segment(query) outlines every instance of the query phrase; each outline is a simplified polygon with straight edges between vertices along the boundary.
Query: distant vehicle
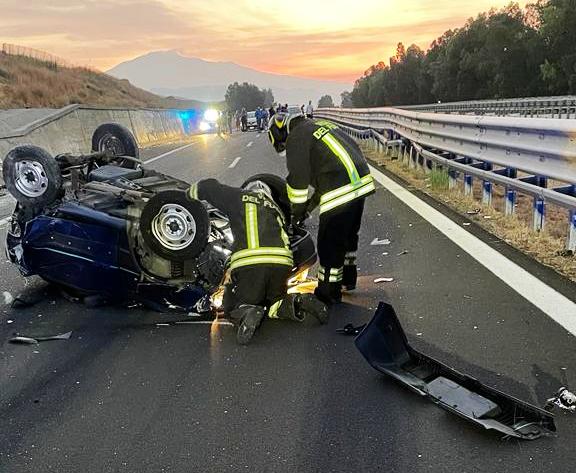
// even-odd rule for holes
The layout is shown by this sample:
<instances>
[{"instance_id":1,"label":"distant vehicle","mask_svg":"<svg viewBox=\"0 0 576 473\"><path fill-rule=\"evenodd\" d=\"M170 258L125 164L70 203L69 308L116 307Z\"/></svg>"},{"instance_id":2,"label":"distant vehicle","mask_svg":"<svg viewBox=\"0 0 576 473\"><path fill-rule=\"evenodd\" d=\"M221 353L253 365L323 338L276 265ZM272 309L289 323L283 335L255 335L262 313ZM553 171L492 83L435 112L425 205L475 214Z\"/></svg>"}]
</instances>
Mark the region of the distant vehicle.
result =
<instances>
[{"instance_id":1,"label":"distant vehicle","mask_svg":"<svg viewBox=\"0 0 576 473\"><path fill-rule=\"evenodd\" d=\"M207 109L204 113L203 118L199 125L200 131L205 132L213 132L218 131L219 127L219 123L220 113L218 110L211 109Z\"/></svg>"},{"instance_id":2,"label":"distant vehicle","mask_svg":"<svg viewBox=\"0 0 576 473\"><path fill-rule=\"evenodd\" d=\"M298 106L289 106L288 108L288 112L291 114L302 114L302 111L300 107Z\"/></svg>"},{"instance_id":3,"label":"distant vehicle","mask_svg":"<svg viewBox=\"0 0 576 473\"><path fill-rule=\"evenodd\" d=\"M39 147L28 145L13 148L2 162L6 188L18 200L6 236L6 249L9 260L16 265L24 276L36 275L81 297L103 297L104 301L117 302L139 301L159 310L181 309L208 312L214 308L212 296L219 292L232 251L233 238L228 217L208 204L186 199L188 183L148 168L140 160L136 140L129 130L117 124L109 123L96 128L92 140L93 152L85 155L62 154L54 157ZM289 216L290 206L285 181L278 176L261 174L250 177L242 187L254 191L266 188L284 214ZM290 245L294 255L294 276L312 266L316 259L314 243L307 230L296 228L290 235Z\"/></svg>"},{"instance_id":4,"label":"distant vehicle","mask_svg":"<svg viewBox=\"0 0 576 473\"><path fill-rule=\"evenodd\" d=\"M243 131L247 131L251 129L255 129L256 130L258 126L257 125L256 113L255 111L251 111L247 113L247 122L246 129L241 130Z\"/></svg>"}]
</instances>

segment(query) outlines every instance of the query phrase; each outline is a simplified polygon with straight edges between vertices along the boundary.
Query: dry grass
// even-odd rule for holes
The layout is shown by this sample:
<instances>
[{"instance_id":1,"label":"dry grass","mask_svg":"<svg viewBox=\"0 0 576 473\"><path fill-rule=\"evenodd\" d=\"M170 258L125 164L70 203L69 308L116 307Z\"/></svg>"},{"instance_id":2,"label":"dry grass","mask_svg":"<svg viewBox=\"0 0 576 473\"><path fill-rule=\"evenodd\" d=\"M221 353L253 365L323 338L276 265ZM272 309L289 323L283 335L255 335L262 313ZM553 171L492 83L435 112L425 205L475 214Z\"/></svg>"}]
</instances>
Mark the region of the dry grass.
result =
<instances>
[{"instance_id":1,"label":"dry grass","mask_svg":"<svg viewBox=\"0 0 576 473\"><path fill-rule=\"evenodd\" d=\"M419 189L452 208L503 240L563 275L576 282L576 256L561 256L564 250L568 228L568 217L565 209L547 205L546 223L544 232L536 232L531 229L532 215L532 198L518 194L516 214L512 217L504 215L504 189L495 185L492 207L481 204L482 186L480 181L475 181L473 187L473 196L465 196L462 191L462 185L460 181L458 188L452 190L448 189L448 177L445 171L435 170L428 174L418 170L412 169L402 162L377 153L370 149L363 148L367 158L381 165ZM480 210L472 215L466 212Z\"/></svg>"},{"instance_id":2,"label":"dry grass","mask_svg":"<svg viewBox=\"0 0 576 473\"><path fill-rule=\"evenodd\" d=\"M200 102L161 97L133 86L126 80L120 80L99 72L81 68L69 68L21 56L13 56L0 53L0 108L57 108L76 103L94 105L145 108L193 108L202 105Z\"/></svg>"}]
</instances>

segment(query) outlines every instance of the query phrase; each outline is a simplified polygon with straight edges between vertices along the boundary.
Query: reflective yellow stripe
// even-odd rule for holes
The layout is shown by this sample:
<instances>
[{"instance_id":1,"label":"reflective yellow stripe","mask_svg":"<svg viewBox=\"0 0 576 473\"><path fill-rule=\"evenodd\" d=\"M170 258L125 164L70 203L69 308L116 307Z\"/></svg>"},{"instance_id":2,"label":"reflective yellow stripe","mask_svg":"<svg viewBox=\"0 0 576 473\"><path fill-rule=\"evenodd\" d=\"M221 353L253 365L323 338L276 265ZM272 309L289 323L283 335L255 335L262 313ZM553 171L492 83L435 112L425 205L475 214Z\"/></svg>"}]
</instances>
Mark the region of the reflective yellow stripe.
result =
<instances>
[{"instance_id":1,"label":"reflective yellow stripe","mask_svg":"<svg viewBox=\"0 0 576 473\"><path fill-rule=\"evenodd\" d=\"M367 175L359 179L361 180L354 184L348 184L328 192L322 195L320 202L321 204L329 201L340 196L356 190L364 185L372 183L373 179L371 175Z\"/></svg>"},{"instance_id":2,"label":"reflective yellow stripe","mask_svg":"<svg viewBox=\"0 0 576 473\"><path fill-rule=\"evenodd\" d=\"M337 198L334 198L324 203L321 203L319 212L322 213L333 209L372 192L376 189L373 182L368 182L370 183L364 185Z\"/></svg>"},{"instance_id":3,"label":"reflective yellow stripe","mask_svg":"<svg viewBox=\"0 0 576 473\"><path fill-rule=\"evenodd\" d=\"M289 249L278 247L260 247L256 249L248 249L240 250L234 253L231 258L231 261L234 262L240 259L249 257L258 256L256 257L265 256L279 256L283 257L292 258L292 253Z\"/></svg>"},{"instance_id":4,"label":"reflective yellow stripe","mask_svg":"<svg viewBox=\"0 0 576 473\"><path fill-rule=\"evenodd\" d=\"M257 208L256 204L250 203L245 204L246 223L247 243L249 248L258 248L259 246L258 221L257 218Z\"/></svg>"},{"instance_id":5,"label":"reflective yellow stripe","mask_svg":"<svg viewBox=\"0 0 576 473\"><path fill-rule=\"evenodd\" d=\"M277 219L281 232L281 236L282 240L283 241L286 248L290 248L290 240L288 235L285 229L285 225L280 216L278 216Z\"/></svg>"},{"instance_id":6,"label":"reflective yellow stripe","mask_svg":"<svg viewBox=\"0 0 576 473\"><path fill-rule=\"evenodd\" d=\"M283 302L283 300L280 300L273 304L272 305L269 310L268 313L268 317L271 318L278 318L277 314L279 309Z\"/></svg>"},{"instance_id":7,"label":"reflective yellow stripe","mask_svg":"<svg viewBox=\"0 0 576 473\"><path fill-rule=\"evenodd\" d=\"M322 137L322 140L331 150L339 159L346 169L350 179L350 183L354 183L360 180L359 175L352 159L348 153L342 145L329 133L328 133Z\"/></svg>"},{"instance_id":8,"label":"reflective yellow stripe","mask_svg":"<svg viewBox=\"0 0 576 473\"><path fill-rule=\"evenodd\" d=\"M293 262L292 258L285 257L279 256L264 256L260 257L250 257L244 258L234 262L230 266L230 271L242 267L252 265L263 264L284 265L289 266L293 266Z\"/></svg>"},{"instance_id":9,"label":"reflective yellow stripe","mask_svg":"<svg viewBox=\"0 0 576 473\"><path fill-rule=\"evenodd\" d=\"M287 193L290 201L295 204L305 203L308 199L308 188L304 189L296 189L292 188L288 183L287 186Z\"/></svg>"},{"instance_id":10,"label":"reflective yellow stripe","mask_svg":"<svg viewBox=\"0 0 576 473\"><path fill-rule=\"evenodd\" d=\"M194 185L191 185L188 191L189 195L190 198L198 200L198 188L197 184L192 184Z\"/></svg>"}]
</instances>

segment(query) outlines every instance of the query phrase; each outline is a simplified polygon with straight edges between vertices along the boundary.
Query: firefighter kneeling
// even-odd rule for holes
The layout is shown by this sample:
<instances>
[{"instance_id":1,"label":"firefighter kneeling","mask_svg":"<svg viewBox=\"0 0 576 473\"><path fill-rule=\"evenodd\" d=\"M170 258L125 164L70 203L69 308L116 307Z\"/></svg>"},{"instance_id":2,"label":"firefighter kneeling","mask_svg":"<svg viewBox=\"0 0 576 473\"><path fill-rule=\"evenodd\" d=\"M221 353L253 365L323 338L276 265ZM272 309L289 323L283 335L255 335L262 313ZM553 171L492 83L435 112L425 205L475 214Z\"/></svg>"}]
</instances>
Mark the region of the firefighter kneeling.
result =
<instances>
[{"instance_id":1,"label":"firefighter kneeling","mask_svg":"<svg viewBox=\"0 0 576 473\"><path fill-rule=\"evenodd\" d=\"M248 344L267 313L270 318L287 319L302 322L307 315L315 316L321 323L326 323L328 315L326 307L315 296L308 294L295 294L287 295L287 284L293 265L293 260L283 214L274 201L265 184L260 185L257 190L248 191L222 184L214 179L205 179L190 187L188 194L190 198L205 201L225 213L228 217L234 238L233 251L230 261L230 281L226 284L223 303L223 310L238 327L237 339L240 344Z\"/></svg>"}]
</instances>

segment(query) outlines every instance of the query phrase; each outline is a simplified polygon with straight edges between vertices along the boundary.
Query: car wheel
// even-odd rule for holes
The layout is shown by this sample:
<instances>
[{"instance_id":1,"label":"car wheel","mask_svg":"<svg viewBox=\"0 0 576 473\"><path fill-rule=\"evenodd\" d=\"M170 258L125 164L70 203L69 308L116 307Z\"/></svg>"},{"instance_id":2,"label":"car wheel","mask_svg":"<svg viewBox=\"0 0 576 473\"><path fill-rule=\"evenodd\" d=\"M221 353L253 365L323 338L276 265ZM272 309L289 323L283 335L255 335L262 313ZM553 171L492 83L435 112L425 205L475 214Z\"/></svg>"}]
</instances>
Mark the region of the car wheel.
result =
<instances>
[{"instance_id":1,"label":"car wheel","mask_svg":"<svg viewBox=\"0 0 576 473\"><path fill-rule=\"evenodd\" d=\"M291 205L288 197L286 183L285 179L272 174L258 174L251 177L242 184L242 188L246 190L257 189L261 183L265 184L270 189L273 199L280 208L286 217L289 217L291 210Z\"/></svg>"},{"instance_id":2,"label":"car wheel","mask_svg":"<svg viewBox=\"0 0 576 473\"><path fill-rule=\"evenodd\" d=\"M92 150L95 152L101 152L108 151L114 156L127 156L139 159L139 150L138 145L134 136L130 130L123 126L115 123L106 123L98 127L93 134L92 139ZM119 159L118 164L122 167L134 169L138 166L137 162L130 160L125 160Z\"/></svg>"},{"instance_id":3,"label":"car wheel","mask_svg":"<svg viewBox=\"0 0 576 473\"><path fill-rule=\"evenodd\" d=\"M22 205L40 208L48 205L58 198L62 185L62 177L57 161L46 151L39 147L31 145L17 146L9 152L4 160L2 168L4 181L7 189L14 198Z\"/></svg>"},{"instance_id":4,"label":"car wheel","mask_svg":"<svg viewBox=\"0 0 576 473\"><path fill-rule=\"evenodd\" d=\"M207 211L201 202L188 200L183 191L165 191L157 194L149 200L142 211L140 223L140 230L145 243L158 255L171 261L180 261L197 257L204 249L207 243L210 229L210 221Z\"/></svg>"}]
</instances>

